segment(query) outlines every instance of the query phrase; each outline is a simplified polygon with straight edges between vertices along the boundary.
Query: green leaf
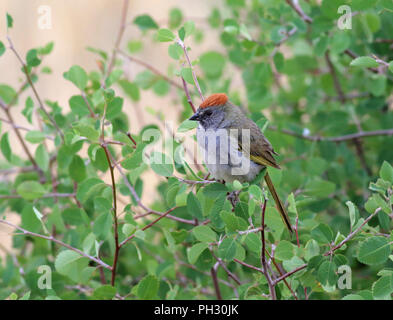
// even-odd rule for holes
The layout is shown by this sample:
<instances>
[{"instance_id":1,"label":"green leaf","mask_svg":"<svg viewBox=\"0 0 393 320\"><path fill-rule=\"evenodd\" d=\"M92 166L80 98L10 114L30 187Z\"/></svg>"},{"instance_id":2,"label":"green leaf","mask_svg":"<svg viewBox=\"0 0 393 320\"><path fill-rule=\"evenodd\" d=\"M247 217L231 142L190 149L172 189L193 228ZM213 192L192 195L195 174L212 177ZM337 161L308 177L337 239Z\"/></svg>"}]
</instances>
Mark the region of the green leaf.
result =
<instances>
[{"instance_id":1,"label":"green leaf","mask_svg":"<svg viewBox=\"0 0 393 320\"><path fill-rule=\"evenodd\" d=\"M378 280L372 285L372 292L374 299L379 300L391 300L391 295L393 291L393 275L387 275L382 277Z\"/></svg>"},{"instance_id":2,"label":"green leaf","mask_svg":"<svg viewBox=\"0 0 393 320\"><path fill-rule=\"evenodd\" d=\"M182 11L180 9L176 8L172 8L169 13L169 27L172 29L178 28L180 25L182 21L183 17Z\"/></svg>"},{"instance_id":3,"label":"green leaf","mask_svg":"<svg viewBox=\"0 0 393 320\"><path fill-rule=\"evenodd\" d=\"M48 43L43 47L37 48L37 53L40 55L47 55L51 53L54 47L54 42L52 41Z\"/></svg>"},{"instance_id":4,"label":"green leaf","mask_svg":"<svg viewBox=\"0 0 393 320\"><path fill-rule=\"evenodd\" d=\"M73 65L68 71L63 74L64 78L70 81L76 85L80 90L84 91L87 85L88 79L88 78L86 73L83 68L77 65Z\"/></svg>"},{"instance_id":5,"label":"green leaf","mask_svg":"<svg viewBox=\"0 0 393 320\"><path fill-rule=\"evenodd\" d=\"M375 236L367 239L360 244L359 249L358 256L357 258L361 263L369 265L377 265L386 262L391 252L390 247L389 241L384 237L379 236Z\"/></svg>"},{"instance_id":6,"label":"green leaf","mask_svg":"<svg viewBox=\"0 0 393 320\"><path fill-rule=\"evenodd\" d=\"M349 294L345 296L340 300L365 300L361 295L353 294Z\"/></svg>"},{"instance_id":7,"label":"green leaf","mask_svg":"<svg viewBox=\"0 0 393 320\"><path fill-rule=\"evenodd\" d=\"M193 85L194 83L194 81L192 73L192 69L189 67L184 67L186 68L182 68L180 73L182 77L183 77L186 82Z\"/></svg>"},{"instance_id":8,"label":"green leaf","mask_svg":"<svg viewBox=\"0 0 393 320\"><path fill-rule=\"evenodd\" d=\"M228 191L227 187L223 184L219 183L212 183L208 185L203 189L203 193L206 197L215 199L216 198L223 194L226 194Z\"/></svg>"},{"instance_id":9,"label":"green leaf","mask_svg":"<svg viewBox=\"0 0 393 320\"><path fill-rule=\"evenodd\" d=\"M322 180L318 179L319 180L313 180L308 182L305 187L305 194L312 196L321 197L325 197L331 194L335 191L336 187L335 184L329 181Z\"/></svg>"},{"instance_id":10,"label":"green leaf","mask_svg":"<svg viewBox=\"0 0 393 320\"><path fill-rule=\"evenodd\" d=\"M37 55L37 51L36 49L32 49L28 51L26 55L26 60L27 66L33 67L38 66L41 62Z\"/></svg>"},{"instance_id":11,"label":"green leaf","mask_svg":"<svg viewBox=\"0 0 393 320\"><path fill-rule=\"evenodd\" d=\"M3 134L3 135L0 142L0 146L2 153L6 159L10 162L11 162L12 156L12 151L9 142L8 132L7 132Z\"/></svg>"},{"instance_id":12,"label":"green leaf","mask_svg":"<svg viewBox=\"0 0 393 320\"><path fill-rule=\"evenodd\" d=\"M7 12L6 16L7 24L7 28L12 28L13 26L13 19Z\"/></svg>"},{"instance_id":13,"label":"green leaf","mask_svg":"<svg viewBox=\"0 0 393 320\"><path fill-rule=\"evenodd\" d=\"M393 2L390 0L382 0L380 1L380 5L381 5L386 9L390 11L393 11Z\"/></svg>"},{"instance_id":14,"label":"green leaf","mask_svg":"<svg viewBox=\"0 0 393 320\"><path fill-rule=\"evenodd\" d=\"M250 233L246 236L245 241L245 243L250 250L258 255L262 254L261 253L262 244L261 243L261 239L254 233Z\"/></svg>"},{"instance_id":15,"label":"green leaf","mask_svg":"<svg viewBox=\"0 0 393 320\"><path fill-rule=\"evenodd\" d=\"M183 121L179 126L177 130L178 134L179 133L187 132L194 129L198 127L198 123L197 121L193 121L186 119L188 120Z\"/></svg>"},{"instance_id":16,"label":"green leaf","mask_svg":"<svg viewBox=\"0 0 393 320\"><path fill-rule=\"evenodd\" d=\"M170 57L176 60L178 60L182 57L183 53L183 49L182 48L179 44L175 43L174 43L170 45L169 45L168 49L168 53Z\"/></svg>"},{"instance_id":17,"label":"green leaf","mask_svg":"<svg viewBox=\"0 0 393 320\"><path fill-rule=\"evenodd\" d=\"M89 233L85 238L82 244L83 252L87 254L90 254L92 249L93 249L95 244L96 238L94 234L93 233Z\"/></svg>"},{"instance_id":18,"label":"green leaf","mask_svg":"<svg viewBox=\"0 0 393 320\"><path fill-rule=\"evenodd\" d=\"M349 210L350 224L351 227L352 229L356 222L356 215L355 206L351 201L347 201L346 204Z\"/></svg>"},{"instance_id":19,"label":"green leaf","mask_svg":"<svg viewBox=\"0 0 393 320\"><path fill-rule=\"evenodd\" d=\"M197 219L203 219L203 216L202 207L198 199L194 194L195 193L190 192L187 197L187 210L191 216L195 217Z\"/></svg>"},{"instance_id":20,"label":"green leaf","mask_svg":"<svg viewBox=\"0 0 393 320\"><path fill-rule=\"evenodd\" d=\"M69 166L69 174L71 178L77 182L82 182L86 177L86 168L83 160L80 156L76 155L75 154Z\"/></svg>"},{"instance_id":21,"label":"green leaf","mask_svg":"<svg viewBox=\"0 0 393 320\"><path fill-rule=\"evenodd\" d=\"M324 224L320 224L311 230L311 237L320 243L330 243L333 241L334 237L333 231L331 229L328 225Z\"/></svg>"},{"instance_id":22,"label":"green leaf","mask_svg":"<svg viewBox=\"0 0 393 320\"><path fill-rule=\"evenodd\" d=\"M294 256L295 252L295 248L293 244L288 241L284 240L277 245L275 252L275 257L280 260L288 260L292 258Z\"/></svg>"},{"instance_id":23,"label":"green leaf","mask_svg":"<svg viewBox=\"0 0 393 320\"><path fill-rule=\"evenodd\" d=\"M209 243L217 241L216 240L216 234L209 226L201 225L203 226L198 226L193 229L193 231L192 231L197 240L202 241L200 242L205 242Z\"/></svg>"},{"instance_id":24,"label":"green leaf","mask_svg":"<svg viewBox=\"0 0 393 320\"><path fill-rule=\"evenodd\" d=\"M135 40L133 41L129 41L127 44L127 49L128 49L130 53L135 53L141 51L143 47L143 42L139 40Z\"/></svg>"},{"instance_id":25,"label":"green leaf","mask_svg":"<svg viewBox=\"0 0 393 320\"><path fill-rule=\"evenodd\" d=\"M23 109L22 113L26 118L31 125L32 123L32 117L34 108L34 104L32 98L30 97L29 96L26 100L25 104L25 108Z\"/></svg>"},{"instance_id":26,"label":"green leaf","mask_svg":"<svg viewBox=\"0 0 393 320\"><path fill-rule=\"evenodd\" d=\"M318 279L322 284L323 285L329 285L334 286L337 282L338 277L336 273L336 266L334 262L329 260L330 261L324 261L320 266L318 270Z\"/></svg>"},{"instance_id":27,"label":"green leaf","mask_svg":"<svg viewBox=\"0 0 393 320\"><path fill-rule=\"evenodd\" d=\"M55 267L57 272L70 278L75 281L80 281L82 274L82 270L86 267L88 263L88 259L83 257L78 253L74 251L70 250L65 250L60 252L57 257L55 261Z\"/></svg>"},{"instance_id":28,"label":"green leaf","mask_svg":"<svg viewBox=\"0 0 393 320\"><path fill-rule=\"evenodd\" d=\"M93 231L96 236L101 239L106 239L111 229L112 225L112 217L110 213L108 212L103 212L94 222Z\"/></svg>"},{"instance_id":29,"label":"green leaf","mask_svg":"<svg viewBox=\"0 0 393 320\"><path fill-rule=\"evenodd\" d=\"M185 32L185 37L187 37L191 35L194 31L195 29L195 25L193 21L187 21L186 23L185 21L184 27L183 25Z\"/></svg>"},{"instance_id":30,"label":"green leaf","mask_svg":"<svg viewBox=\"0 0 393 320\"><path fill-rule=\"evenodd\" d=\"M208 78L219 78L221 75L223 71L225 64L225 60L224 56L220 53L215 51L211 51L204 53L200 58L200 66L203 71Z\"/></svg>"},{"instance_id":31,"label":"green leaf","mask_svg":"<svg viewBox=\"0 0 393 320\"><path fill-rule=\"evenodd\" d=\"M201 254L204 250L208 248L208 244L206 243L198 243L194 245L187 251L187 257L190 264L195 264Z\"/></svg>"},{"instance_id":32,"label":"green leaf","mask_svg":"<svg viewBox=\"0 0 393 320\"><path fill-rule=\"evenodd\" d=\"M159 96L164 96L168 93L170 89L170 85L167 81L163 79L159 79L154 83L153 88L154 93L158 95Z\"/></svg>"},{"instance_id":33,"label":"green leaf","mask_svg":"<svg viewBox=\"0 0 393 320\"><path fill-rule=\"evenodd\" d=\"M159 29L157 33L157 37L158 41L163 42L167 42L175 40L176 38L175 34L170 30L168 29L162 28L164 29Z\"/></svg>"},{"instance_id":34,"label":"green leaf","mask_svg":"<svg viewBox=\"0 0 393 320\"><path fill-rule=\"evenodd\" d=\"M134 101L139 101L140 97L140 93L139 88L134 82L130 82L126 80L119 80L118 83L126 94Z\"/></svg>"},{"instance_id":35,"label":"green leaf","mask_svg":"<svg viewBox=\"0 0 393 320\"><path fill-rule=\"evenodd\" d=\"M364 10L375 7L377 0L353 0L352 2L353 10Z\"/></svg>"},{"instance_id":36,"label":"green leaf","mask_svg":"<svg viewBox=\"0 0 393 320\"><path fill-rule=\"evenodd\" d=\"M25 138L28 142L33 143L41 143L45 139L45 135L43 132L39 131L38 131L33 130L26 133Z\"/></svg>"},{"instance_id":37,"label":"green leaf","mask_svg":"<svg viewBox=\"0 0 393 320\"><path fill-rule=\"evenodd\" d=\"M11 103L17 95L15 91L12 87L9 86L4 84L1 84L0 87L0 98L7 104Z\"/></svg>"},{"instance_id":38,"label":"green leaf","mask_svg":"<svg viewBox=\"0 0 393 320\"><path fill-rule=\"evenodd\" d=\"M103 285L94 290L93 297L94 299L99 300L112 300L116 294L116 288L110 285Z\"/></svg>"},{"instance_id":39,"label":"green leaf","mask_svg":"<svg viewBox=\"0 0 393 320\"><path fill-rule=\"evenodd\" d=\"M393 167L386 161L384 161L381 168L379 172L380 177L385 180L390 182L393 183Z\"/></svg>"},{"instance_id":40,"label":"green leaf","mask_svg":"<svg viewBox=\"0 0 393 320\"><path fill-rule=\"evenodd\" d=\"M316 240L312 239L310 239L307 243L305 247L306 252L305 253L305 260L309 261L312 258L320 254L320 248Z\"/></svg>"},{"instance_id":41,"label":"green leaf","mask_svg":"<svg viewBox=\"0 0 393 320\"><path fill-rule=\"evenodd\" d=\"M46 147L42 144L40 144L37 148L35 152L35 159L37 163L38 166L44 171L45 171L48 169L49 165L49 155L45 148Z\"/></svg>"},{"instance_id":42,"label":"green leaf","mask_svg":"<svg viewBox=\"0 0 393 320\"><path fill-rule=\"evenodd\" d=\"M108 103L107 110L106 118L110 120L112 120L114 119L121 114L122 109L123 105L124 99L120 97L115 97L112 101Z\"/></svg>"},{"instance_id":43,"label":"green leaf","mask_svg":"<svg viewBox=\"0 0 393 320\"><path fill-rule=\"evenodd\" d=\"M378 62L374 61L376 60L370 57L364 56L363 57L359 57L353 60L350 64L352 66L370 68L375 68L379 66Z\"/></svg>"},{"instance_id":44,"label":"green leaf","mask_svg":"<svg viewBox=\"0 0 393 320\"><path fill-rule=\"evenodd\" d=\"M35 181L25 181L18 185L18 186L16 190L18 194L27 200L33 200L41 197L45 195L46 191L43 186L39 183Z\"/></svg>"},{"instance_id":45,"label":"green leaf","mask_svg":"<svg viewBox=\"0 0 393 320\"><path fill-rule=\"evenodd\" d=\"M150 165L154 172L155 171L159 175L167 177L172 176L173 172L173 162L171 158L165 154L158 152L153 152L150 156Z\"/></svg>"},{"instance_id":46,"label":"green leaf","mask_svg":"<svg viewBox=\"0 0 393 320\"><path fill-rule=\"evenodd\" d=\"M1 57L4 53L6 49L2 41L0 41L0 55Z\"/></svg>"},{"instance_id":47,"label":"green leaf","mask_svg":"<svg viewBox=\"0 0 393 320\"><path fill-rule=\"evenodd\" d=\"M235 256L237 247L235 239L229 238L227 238L223 240L219 246L218 251L218 256L223 259L227 261L231 261Z\"/></svg>"},{"instance_id":48,"label":"green leaf","mask_svg":"<svg viewBox=\"0 0 393 320\"><path fill-rule=\"evenodd\" d=\"M69 100L69 104L72 111L72 112L80 117L83 117L89 115L89 110L87 105L84 99L81 95L73 95ZM92 105L91 102L90 105Z\"/></svg>"},{"instance_id":49,"label":"green leaf","mask_svg":"<svg viewBox=\"0 0 393 320\"><path fill-rule=\"evenodd\" d=\"M158 25L157 24L149 15L145 14L144 14L136 17L133 22L135 24L143 31L151 29L158 29Z\"/></svg>"},{"instance_id":50,"label":"green leaf","mask_svg":"<svg viewBox=\"0 0 393 320\"><path fill-rule=\"evenodd\" d=\"M139 282L137 292L137 296L142 300L151 300L155 298L158 292L159 284L159 282L157 278L153 275L148 275Z\"/></svg>"}]
</instances>

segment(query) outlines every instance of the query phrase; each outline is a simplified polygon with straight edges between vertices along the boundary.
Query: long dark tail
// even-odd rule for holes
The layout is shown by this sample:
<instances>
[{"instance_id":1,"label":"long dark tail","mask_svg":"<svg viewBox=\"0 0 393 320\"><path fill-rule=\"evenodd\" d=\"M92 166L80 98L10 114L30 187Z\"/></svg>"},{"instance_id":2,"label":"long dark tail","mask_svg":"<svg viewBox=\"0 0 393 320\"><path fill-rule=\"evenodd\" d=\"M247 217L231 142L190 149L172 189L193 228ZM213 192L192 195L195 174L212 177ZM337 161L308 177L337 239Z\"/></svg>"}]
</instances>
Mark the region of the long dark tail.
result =
<instances>
[{"instance_id":1,"label":"long dark tail","mask_svg":"<svg viewBox=\"0 0 393 320\"><path fill-rule=\"evenodd\" d=\"M272 181L268 173L266 171L265 177L264 177L269 190L273 197L276 205L276 207L281 216L282 219L289 231L292 233L293 231L290 221L289 217L283 204L279 198L277 194Z\"/></svg>"}]
</instances>

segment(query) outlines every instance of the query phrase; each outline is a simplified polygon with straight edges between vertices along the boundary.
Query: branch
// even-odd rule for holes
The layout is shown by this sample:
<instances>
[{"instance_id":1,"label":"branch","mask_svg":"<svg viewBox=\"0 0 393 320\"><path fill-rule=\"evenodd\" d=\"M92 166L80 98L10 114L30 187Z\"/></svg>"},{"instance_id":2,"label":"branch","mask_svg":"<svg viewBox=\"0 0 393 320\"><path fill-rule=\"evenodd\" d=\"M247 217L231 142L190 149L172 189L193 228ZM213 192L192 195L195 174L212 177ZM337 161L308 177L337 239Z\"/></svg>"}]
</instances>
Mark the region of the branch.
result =
<instances>
[{"instance_id":1,"label":"branch","mask_svg":"<svg viewBox=\"0 0 393 320\"><path fill-rule=\"evenodd\" d=\"M380 207L376 209L373 214L372 214L364 220L364 221L357 229L353 231L342 241L338 245L334 247L324 254L324 256L332 255L334 252L335 251L342 247L342 246L354 237L371 219L381 211L381 209Z\"/></svg>"},{"instance_id":2,"label":"branch","mask_svg":"<svg viewBox=\"0 0 393 320\"><path fill-rule=\"evenodd\" d=\"M273 284L275 285L279 282L286 279L286 278L299 271L302 270L307 267L307 264L305 264L281 276L274 280Z\"/></svg>"},{"instance_id":3,"label":"branch","mask_svg":"<svg viewBox=\"0 0 393 320\"><path fill-rule=\"evenodd\" d=\"M114 48L113 47L111 59L110 61L101 85L105 88L105 82L110 75L112 71L115 61L117 52L120 45L121 40L123 36L124 31L126 27L126 18L128 9L129 1L130 0L124 0L123 3L122 14L120 26Z\"/></svg>"},{"instance_id":4,"label":"branch","mask_svg":"<svg viewBox=\"0 0 393 320\"><path fill-rule=\"evenodd\" d=\"M325 59L329 68L329 70L332 76L333 80L334 86L338 95L338 97L341 103L345 103L346 99L345 95L340 83L336 72L332 62L330 58L329 50L328 49L325 53Z\"/></svg>"},{"instance_id":5,"label":"branch","mask_svg":"<svg viewBox=\"0 0 393 320\"><path fill-rule=\"evenodd\" d=\"M28 230L24 229L5 220L1 219L0 218L0 223L2 223L14 228L20 231L25 235L36 237L37 237L51 241L69 249L78 253L82 256L87 258L95 262L99 265L107 269L111 270L111 267L105 263L101 260L89 255L84 252L65 243L57 239L52 236L47 236L28 231Z\"/></svg>"},{"instance_id":6,"label":"branch","mask_svg":"<svg viewBox=\"0 0 393 320\"><path fill-rule=\"evenodd\" d=\"M179 89L183 89L181 85L171 79L163 73L151 65L139 59L129 55L125 52L120 49L116 50L127 59L130 61L134 62L144 67L163 79L175 87Z\"/></svg>"},{"instance_id":7,"label":"branch","mask_svg":"<svg viewBox=\"0 0 393 320\"><path fill-rule=\"evenodd\" d=\"M276 300L276 294L274 284L272 280L268 271L265 254L265 244L266 246L265 237L265 215L267 200L265 197L264 202L262 207L261 224L261 229L262 227L261 234L261 240L262 244L261 255L261 259L262 271L267 281L271 298L272 300Z\"/></svg>"},{"instance_id":8,"label":"branch","mask_svg":"<svg viewBox=\"0 0 393 320\"><path fill-rule=\"evenodd\" d=\"M115 283L116 271L118 259L120 247L119 242L118 230L117 209L117 202L116 185L114 175L114 168L112 164L109 156L110 152L105 142L101 142L101 147L104 149L106 157L110 171L112 185L113 207L114 234L115 244L115 250L112 268L111 283L113 287ZM104 117L103 121L105 121L105 111L104 113Z\"/></svg>"},{"instance_id":9,"label":"branch","mask_svg":"<svg viewBox=\"0 0 393 320\"><path fill-rule=\"evenodd\" d=\"M199 94L202 101L204 101L204 98L198 81L195 73L191 62L187 52L187 48L186 48L184 43L181 39L177 39L177 42L183 50L187 61L192 73L193 78L194 82ZM184 79L183 80L184 82Z\"/></svg>"},{"instance_id":10,"label":"branch","mask_svg":"<svg viewBox=\"0 0 393 320\"><path fill-rule=\"evenodd\" d=\"M305 14L303 10L300 6L298 2L298 0L286 0L286 1L296 12L302 19L304 21L309 24L311 24L313 20L312 18Z\"/></svg>"},{"instance_id":11,"label":"branch","mask_svg":"<svg viewBox=\"0 0 393 320\"><path fill-rule=\"evenodd\" d=\"M213 281L214 286L216 294L218 300L222 300L222 297L221 292L219 286L216 270L216 265L211 268L211 274ZM217 265L218 267L218 264Z\"/></svg>"},{"instance_id":12,"label":"branch","mask_svg":"<svg viewBox=\"0 0 393 320\"><path fill-rule=\"evenodd\" d=\"M49 193L40 197L40 199L45 198L52 198L61 197L65 198L69 197L73 197L77 194L73 193ZM13 195L0 195L0 199L22 199L23 197L19 195L15 194L11 194Z\"/></svg>"},{"instance_id":13,"label":"branch","mask_svg":"<svg viewBox=\"0 0 393 320\"><path fill-rule=\"evenodd\" d=\"M218 258L213 252L214 251L210 249L212 256L215 258L219 265L221 265L223 269L224 269L228 276L228 277L232 278L239 286L241 283L241 282L237 276L230 271L222 260L223 259Z\"/></svg>"},{"instance_id":14,"label":"branch","mask_svg":"<svg viewBox=\"0 0 393 320\"><path fill-rule=\"evenodd\" d=\"M172 208L163 214L158 218L153 221L141 229L140 230L144 231L151 227L159 221L166 216L171 212L177 208L178 207L174 207ZM120 248L124 245L129 241L133 239L136 235L134 232L133 234L119 244Z\"/></svg>"},{"instance_id":15,"label":"branch","mask_svg":"<svg viewBox=\"0 0 393 320\"><path fill-rule=\"evenodd\" d=\"M378 136L389 136L393 135L393 129L380 130L372 131L368 131L351 134L345 135L344 136L330 137L312 136L304 135L288 129L278 129L277 127L270 125L268 128L271 130L276 131L299 138L311 141L318 142L322 141L339 142L361 138L364 138Z\"/></svg>"},{"instance_id":16,"label":"branch","mask_svg":"<svg viewBox=\"0 0 393 320\"><path fill-rule=\"evenodd\" d=\"M63 142L64 142L64 137L63 133L55 121L45 108L39 95L34 85L32 80L28 69L27 66L14 47L11 39L7 34L7 38L10 46L11 51L13 51L15 55L21 64L27 80L29 84L32 89L40 108L44 113L60 135Z\"/></svg>"}]
</instances>

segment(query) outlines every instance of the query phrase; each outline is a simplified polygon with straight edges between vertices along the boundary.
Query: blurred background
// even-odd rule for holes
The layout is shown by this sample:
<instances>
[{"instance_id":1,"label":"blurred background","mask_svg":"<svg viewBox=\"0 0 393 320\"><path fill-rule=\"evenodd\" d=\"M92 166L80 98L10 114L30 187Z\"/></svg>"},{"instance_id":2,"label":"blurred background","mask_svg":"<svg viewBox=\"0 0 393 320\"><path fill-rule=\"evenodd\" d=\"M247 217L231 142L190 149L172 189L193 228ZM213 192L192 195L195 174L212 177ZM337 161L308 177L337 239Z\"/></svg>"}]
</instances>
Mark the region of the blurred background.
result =
<instances>
[{"instance_id":1,"label":"blurred background","mask_svg":"<svg viewBox=\"0 0 393 320\"><path fill-rule=\"evenodd\" d=\"M111 53L119 30L122 10L122 0L104 0L94 1L66 0L0 0L0 38L6 46L6 13L11 14L14 20L14 26L9 32L17 52L24 58L29 49L43 46L49 42L54 41L54 51L47 56L40 67L50 66L52 73L42 75L35 86L43 100L57 101L62 108L69 108L68 100L72 95L79 94L76 88L70 81L64 80L63 73L73 65L80 65L88 72L97 69L97 55L85 49L91 46ZM128 23L119 48L125 49L129 41L140 39L141 32L136 25L132 23L136 16L147 13L162 27L167 27L169 12L173 8L179 8L183 13L184 21L193 20L198 28L208 29L206 20L213 6L219 6L221 1L201 0L197 1L173 0L130 0L127 16ZM151 123L161 124L156 118L146 111L146 107L156 110L160 109L165 111L166 120L175 120L181 106L174 104L173 96L158 97L150 90L146 91L142 90L140 100L134 104L130 99L124 98L123 111L128 114L131 132L137 132L144 124ZM157 45L150 39L145 39L143 48L133 56L141 58L166 75L171 60L167 51L168 44ZM16 89L20 87L25 80L19 62L11 51L7 50L0 60L0 83L6 83ZM223 50L218 43L216 34L205 33L203 41L192 47L192 54L195 58L202 52L209 50ZM158 176L150 171L143 173L150 183L144 185L143 201L148 204L155 200L155 187L159 180ZM21 113L26 99L32 93L28 88L20 97L19 102L13 109L14 121L19 125L31 127ZM41 29L39 23L43 6L49 6L51 15L51 29ZM144 68L136 64L124 60L124 70L130 80ZM2 131L10 131L10 140L14 154L23 155L19 142L14 144L15 136L8 125L4 122ZM0 225L0 243L6 248L10 247L11 237L5 233L6 227ZM18 216L9 214L10 222L18 222ZM139 110L137 118L135 115L135 107ZM4 256L4 250L0 250L0 255ZM125 59L119 55L118 59Z\"/></svg>"}]
</instances>

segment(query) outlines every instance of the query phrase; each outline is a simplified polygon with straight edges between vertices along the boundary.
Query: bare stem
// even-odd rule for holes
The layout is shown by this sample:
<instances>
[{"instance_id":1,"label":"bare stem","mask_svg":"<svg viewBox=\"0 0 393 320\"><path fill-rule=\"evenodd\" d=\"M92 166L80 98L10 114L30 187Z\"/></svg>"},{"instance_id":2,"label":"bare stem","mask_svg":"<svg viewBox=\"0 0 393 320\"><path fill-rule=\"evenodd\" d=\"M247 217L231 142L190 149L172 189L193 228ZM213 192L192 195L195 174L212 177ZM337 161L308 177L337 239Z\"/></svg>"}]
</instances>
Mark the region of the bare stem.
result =
<instances>
[{"instance_id":1,"label":"bare stem","mask_svg":"<svg viewBox=\"0 0 393 320\"><path fill-rule=\"evenodd\" d=\"M266 247L265 234L265 215L267 200L265 197L264 202L262 207L261 224L261 240L262 244L261 259L262 271L267 281L271 298L272 300L276 300L276 294L274 284L269 273L267 266L265 254Z\"/></svg>"},{"instance_id":2,"label":"bare stem","mask_svg":"<svg viewBox=\"0 0 393 320\"><path fill-rule=\"evenodd\" d=\"M393 129L389 129L372 131L366 131L340 136L334 137L330 137L314 136L304 135L288 129L279 129L276 127L271 125L267 128L274 131L279 131L284 134L290 135L295 137L311 141L318 142L323 141L338 142L342 142L356 139L361 138L365 138L377 136L389 136L393 135Z\"/></svg>"},{"instance_id":3,"label":"bare stem","mask_svg":"<svg viewBox=\"0 0 393 320\"><path fill-rule=\"evenodd\" d=\"M364 221L357 229L353 231L343 240L337 245L335 246L331 249L328 252L324 253L324 256L332 255L334 252L335 251L342 247L342 246L350 240L359 232L360 232L363 227L376 215L381 211L381 208L379 206L371 215L367 217Z\"/></svg>"},{"instance_id":4,"label":"bare stem","mask_svg":"<svg viewBox=\"0 0 393 320\"><path fill-rule=\"evenodd\" d=\"M99 259L87 254L86 253L63 242L57 239L52 236L47 236L32 232L31 232L16 225L5 220L1 219L0 218L0 223L2 223L14 228L20 231L25 235L36 237L48 240L67 248L78 253L82 256L87 258L92 261L96 262L99 265L107 269L111 270L111 267Z\"/></svg>"},{"instance_id":5,"label":"bare stem","mask_svg":"<svg viewBox=\"0 0 393 320\"><path fill-rule=\"evenodd\" d=\"M216 294L218 300L222 300L222 297L218 281L217 274L215 267L214 265L211 269L211 274L213 281L214 286Z\"/></svg>"},{"instance_id":6,"label":"bare stem","mask_svg":"<svg viewBox=\"0 0 393 320\"><path fill-rule=\"evenodd\" d=\"M204 97L195 73L190 59L188 55L187 49L184 43L181 39L177 39L177 43L180 45L183 50L188 64L191 70L194 82L199 94L202 101L204 101Z\"/></svg>"},{"instance_id":7,"label":"bare stem","mask_svg":"<svg viewBox=\"0 0 393 320\"><path fill-rule=\"evenodd\" d=\"M40 108L44 113L60 135L62 140L64 141L64 137L63 133L55 121L45 108L39 95L34 85L32 80L28 69L27 66L14 47L11 39L7 34L7 38L10 46L11 52L12 50L21 64L25 74L28 82L33 91L34 94L38 102Z\"/></svg>"},{"instance_id":8,"label":"bare stem","mask_svg":"<svg viewBox=\"0 0 393 320\"><path fill-rule=\"evenodd\" d=\"M132 56L128 55L127 53L120 49L116 50L127 59L132 62L136 63L144 67L163 79L169 83L173 86L179 89L182 89L182 86L176 82L171 79L163 73L151 65L142 60Z\"/></svg>"},{"instance_id":9,"label":"bare stem","mask_svg":"<svg viewBox=\"0 0 393 320\"><path fill-rule=\"evenodd\" d=\"M127 23L126 22L127 13L129 4L129 0L125 0L123 1L122 14L121 19L120 26L116 40L115 45L112 51L112 55L104 78L103 79L102 83L102 87L105 87L105 82L106 80L110 75L114 66L118 49L120 45Z\"/></svg>"}]
</instances>

